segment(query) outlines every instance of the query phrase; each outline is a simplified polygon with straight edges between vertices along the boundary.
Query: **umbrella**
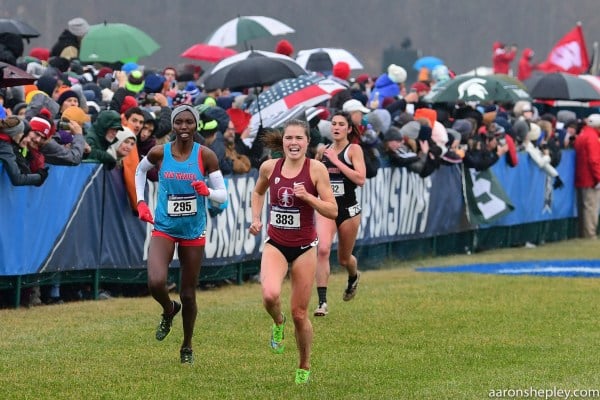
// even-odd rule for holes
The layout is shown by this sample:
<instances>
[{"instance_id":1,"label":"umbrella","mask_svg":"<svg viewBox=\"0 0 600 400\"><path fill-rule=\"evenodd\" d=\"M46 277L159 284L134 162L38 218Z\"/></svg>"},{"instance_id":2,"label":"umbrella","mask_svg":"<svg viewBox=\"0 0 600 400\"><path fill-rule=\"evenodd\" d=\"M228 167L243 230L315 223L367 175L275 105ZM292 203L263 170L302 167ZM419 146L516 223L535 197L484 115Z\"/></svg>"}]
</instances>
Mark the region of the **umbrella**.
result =
<instances>
[{"instance_id":1,"label":"umbrella","mask_svg":"<svg viewBox=\"0 0 600 400\"><path fill-rule=\"evenodd\" d=\"M336 81L314 74L297 77L281 80L265 91L259 94L258 101L253 101L249 106L247 110L256 119L263 117L268 117L288 110L299 105L310 107L330 99L334 94L347 88ZM259 110L261 115L258 116Z\"/></svg>"},{"instance_id":2,"label":"umbrella","mask_svg":"<svg viewBox=\"0 0 600 400\"><path fill-rule=\"evenodd\" d=\"M526 81L525 84L529 89L531 95L534 99L561 100L585 101L596 100L600 100L600 93L587 79L578 77L579 76L563 73L549 73Z\"/></svg>"},{"instance_id":3,"label":"umbrella","mask_svg":"<svg viewBox=\"0 0 600 400\"><path fill-rule=\"evenodd\" d=\"M363 69L363 66L357 58L347 50L339 48L315 48L299 51L296 60L302 67L310 71L323 72L331 72L335 63L342 61L348 63L351 69Z\"/></svg>"},{"instance_id":4,"label":"umbrella","mask_svg":"<svg viewBox=\"0 0 600 400\"><path fill-rule=\"evenodd\" d=\"M286 110L281 111L268 117L263 120L259 120L258 118L252 118L249 123L250 129L250 137L255 137L258 131L261 127L261 122L263 127L268 128L278 128L283 126L288 121L292 119L299 119L306 120L306 113L307 107L303 105L298 105Z\"/></svg>"},{"instance_id":5,"label":"umbrella","mask_svg":"<svg viewBox=\"0 0 600 400\"><path fill-rule=\"evenodd\" d=\"M9 87L25 85L31 84L38 80L34 76L19 68L10 64L4 62L0 62L0 87Z\"/></svg>"},{"instance_id":6,"label":"umbrella","mask_svg":"<svg viewBox=\"0 0 600 400\"><path fill-rule=\"evenodd\" d=\"M306 74L306 71L295 62L292 58L276 53L264 51L250 50L227 58L218 63L204 81L204 85L207 90L213 90L219 88L241 88L260 87L273 84L281 79L297 77Z\"/></svg>"},{"instance_id":7,"label":"umbrella","mask_svg":"<svg viewBox=\"0 0 600 400\"><path fill-rule=\"evenodd\" d=\"M134 26L122 23L109 23L105 22L101 24L92 25L87 33L82 40L80 52L80 58L83 61L98 62L107 62L130 61L153 54L153 53L161 47L147 34Z\"/></svg>"},{"instance_id":8,"label":"umbrella","mask_svg":"<svg viewBox=\"0 0 600 400\"><path fill-rule=\"evenodd\" d=\"M40 37L41 33L27 23L16 19L6 19L2 18L4 19L0 19L0 33L11 33L19 35L25 39Z\"/></svg>"},{"instance_id":9,"label":"umbrella","mask_svg":"<svg viewBox=\"0 0 600 400\"><path fill-rule=\"evenodd\" d=\"M213 32L205 42L210 45L225 47L232 46L257 38L281 35L295 32L295 30L287 25L273 18L261 16L239 16L222 25Z\"/></svg>"},{"instance_id":10,"label":"umbrella","mask_svg":"<svg viewBox=\"0 0 600 400\"><path fill-rule=\"evenodd\" d=\"M447 81L440 85L436 85L424 98L424 100L432 103L441 102L455 102L459 100L465 101L488 102L515 102L519 100L531 100L531 98L525 89L513 81L507 79L500 75L489 75L487 76L460 76Z\"/></svg>"},{"instance_id":11,"label":"umbrella","mask_svg":"<svg viewBox=\"0 0 600 400\"><path fill-rule=\"evenodd\" d=\"M190 47L181 54L181 57L204 61L213 62L217 62L222 60L233 55L238 54L236 50L218 46L210 45L202 43L198 43Z\"/></svg>"},{"instance_id":12,"label":"umbrella","mask_svg":"<svg viewBox=\"0 0 600 400\"><path fill-rule=\"evenodd\" d=\"M415 70L419 71L423 68L426 68L431 71L436 67L440 65L445 65L444 61L437 57L431 56L425 56L418 59L414 62L413 67Z\"/></svg>"}]
</instances>

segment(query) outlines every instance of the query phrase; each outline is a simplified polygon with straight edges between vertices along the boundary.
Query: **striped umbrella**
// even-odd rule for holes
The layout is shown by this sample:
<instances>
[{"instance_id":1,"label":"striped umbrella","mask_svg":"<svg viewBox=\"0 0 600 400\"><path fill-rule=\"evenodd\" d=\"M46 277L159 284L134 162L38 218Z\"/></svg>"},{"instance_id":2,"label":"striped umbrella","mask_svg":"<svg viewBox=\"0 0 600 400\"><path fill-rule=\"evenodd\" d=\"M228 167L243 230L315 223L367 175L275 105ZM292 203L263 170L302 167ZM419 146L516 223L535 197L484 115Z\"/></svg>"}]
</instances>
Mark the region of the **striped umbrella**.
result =
<instances>
[{"instance_id":1,"label":"striped umbrella","mask_svg":"<svg viewBox=\"0 0 600 400\"><path fill-rule=\"evenodd\" d=\"M257 38L288 34L296 31L287 25L273 18L262 16L239 16L222 25L213 32L205 42L207 44L216 46L227 47L234 46Z\"/></svg>"}]
</instances>

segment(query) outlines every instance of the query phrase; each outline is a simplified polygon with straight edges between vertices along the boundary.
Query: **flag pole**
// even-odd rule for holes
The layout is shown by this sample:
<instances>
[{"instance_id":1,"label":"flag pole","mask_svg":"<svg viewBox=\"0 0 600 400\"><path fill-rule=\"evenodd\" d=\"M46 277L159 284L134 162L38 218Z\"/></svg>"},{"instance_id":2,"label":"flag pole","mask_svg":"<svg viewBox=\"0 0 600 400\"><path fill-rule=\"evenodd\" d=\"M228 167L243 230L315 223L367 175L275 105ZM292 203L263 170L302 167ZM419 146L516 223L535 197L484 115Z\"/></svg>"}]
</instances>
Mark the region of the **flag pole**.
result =
<instances>
[{"instance_id":1,"label":"flag pole","mask_svg":"<svg viewBox=\"0 0 600 400\"><path fill-rule=\"evenodd\" d=\"M593 44L593 55L591 64L590 73L592 75L598 75L599 61L599 55L598 50L599 44L596 40Z\"/></svg>"}]
</instances>

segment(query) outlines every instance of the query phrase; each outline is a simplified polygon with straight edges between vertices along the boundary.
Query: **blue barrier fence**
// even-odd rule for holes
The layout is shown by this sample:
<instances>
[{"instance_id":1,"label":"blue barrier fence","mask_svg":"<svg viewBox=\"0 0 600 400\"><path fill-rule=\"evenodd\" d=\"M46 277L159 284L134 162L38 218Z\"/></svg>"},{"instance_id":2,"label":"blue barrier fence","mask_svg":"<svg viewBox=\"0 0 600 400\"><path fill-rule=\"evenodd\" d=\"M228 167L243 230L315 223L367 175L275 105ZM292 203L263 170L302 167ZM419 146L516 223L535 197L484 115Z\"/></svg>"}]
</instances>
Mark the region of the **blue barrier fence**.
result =
<instances>
[{"instance_id":1,"label":"blue barrier fence","mask_svg":"<svg viewBox=\"0 0 600 400\"><path fill-rule=\"evenodd\" d=\"M75 167L52 166L48 180L40 187L13 187L0 164L0 276L15 276L48 272L96 269L137 269L145 267L151 226L141 222L130 210L120 170L106 171L101 165L85 163ZM363 214L357 246L366 246L412 239L424 238L477 229L466 220L461 166L444 166L425 180L405 169L385 167L358 192ZM524 154L520 154L518 167L511 168L501 159L492 169L515 207L514 211L486 227L514 225L576 217L576 205L573 185L574 175L574 151L564 151L558 170L565 184L563 189L553 190L545 174ZM246 175L232 177L229 184L229 206L224 212L208 221L205 266L219 266L259 259L266 231L256 237L249 234L247 228L251 222L250 195L258 174L254 171ZM149 204L152 209L156 198L156 184L149 182ZM266 208L263 217L266 222Z\"/></svg>"}]
</instances>

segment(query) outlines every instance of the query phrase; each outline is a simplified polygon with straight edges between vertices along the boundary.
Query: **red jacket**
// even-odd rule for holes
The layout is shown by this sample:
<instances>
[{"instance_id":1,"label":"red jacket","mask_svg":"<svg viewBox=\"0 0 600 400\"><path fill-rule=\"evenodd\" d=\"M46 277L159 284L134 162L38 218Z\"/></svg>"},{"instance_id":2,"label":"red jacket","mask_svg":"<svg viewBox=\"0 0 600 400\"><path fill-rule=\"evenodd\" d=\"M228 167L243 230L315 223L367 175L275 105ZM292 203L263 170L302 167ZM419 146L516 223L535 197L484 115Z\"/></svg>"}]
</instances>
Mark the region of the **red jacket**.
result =
<instances>
[{"instance_id":1,"label":"red jacket","mask_svg":"<svg viewBox=\"0 0 600 400\"><path fill-rule=\"evenodd\" d=\"M493 57L492 61L494 74L509 74L510 64L516 56L517 51L506 51L504 47L499 47L494 49Z\"/></svg>"},{"instance_id":2,"label":"red jacket","mask_svg":"<svg viewBox=\"0 0 600 400\"><path fill-rule=\"evenodd\" d=\"M524 49L518 65L518 72L517 77L520 81L524 81L530 77L532 72L536 67L531 61L534 54L533 50L529 48Z\"/></svg>"},{"instance_id":3,"label":"red jacket","mask_svg":"<svg viewBox=\"0 0 600 400\"><path fill-rule=\"evenodd\" d=\"M590 126L585 126L577 137L574 146L576 154L575 183L575 188L591 188L600 183L600 131Z\"/></svg>"}]
</instances>

